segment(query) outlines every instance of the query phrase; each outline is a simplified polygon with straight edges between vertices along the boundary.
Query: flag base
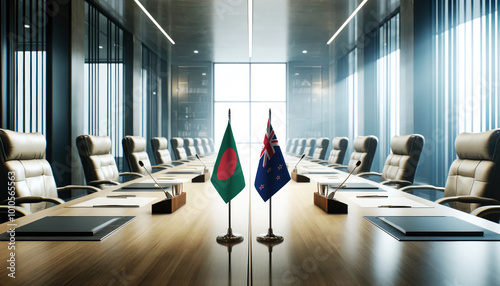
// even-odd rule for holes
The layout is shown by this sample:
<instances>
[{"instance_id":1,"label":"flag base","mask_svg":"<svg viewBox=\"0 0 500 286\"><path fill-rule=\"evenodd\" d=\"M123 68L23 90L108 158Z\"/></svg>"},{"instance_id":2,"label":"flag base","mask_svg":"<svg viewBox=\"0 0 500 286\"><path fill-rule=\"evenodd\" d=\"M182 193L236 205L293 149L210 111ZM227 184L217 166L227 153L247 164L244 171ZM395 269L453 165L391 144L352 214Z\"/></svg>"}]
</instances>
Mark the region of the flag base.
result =
<instances>
[{"instance_id":1,"label":"flag base","mask_svg":"<svg viewBox=\"0 0 500 286\"><path fill-rule=\"evenodd\" d=\"M283 242L284 240L283 236L278 235L274 234L272 228L269 228L267 234L262 234L258 236L257 236L256 240L261 243L272 245L278 244Z\"/></svg>"},{"instance_id":2,"label":"flag base","mask_svg":"<svg viewBox=\"0 0 500 286\"><path fill-rule=\"evenodd\" d=\"M221 244L227 245L230 244L234 244L242 242L244 240L243 236L242 236L238 234L233 234L232 230L230 227L225 235L221 235L217 236L216 241Z\"/></svg>"}]
</instances>

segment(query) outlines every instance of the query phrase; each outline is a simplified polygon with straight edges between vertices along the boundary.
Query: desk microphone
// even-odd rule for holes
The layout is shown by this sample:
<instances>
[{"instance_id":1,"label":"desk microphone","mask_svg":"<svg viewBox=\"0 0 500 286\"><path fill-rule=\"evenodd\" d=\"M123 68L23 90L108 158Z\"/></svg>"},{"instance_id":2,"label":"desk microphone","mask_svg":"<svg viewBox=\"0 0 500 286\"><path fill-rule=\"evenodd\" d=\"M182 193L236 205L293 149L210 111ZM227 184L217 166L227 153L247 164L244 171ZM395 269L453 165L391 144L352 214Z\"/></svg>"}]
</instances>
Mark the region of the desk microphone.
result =
<instances>
[{"instance_id":1,"label":"desk microphone","mask_svg":"<svg viewBox=\"0 0 500 286\"><path fill-rule=\"evenodd\" d=\"M293 172L297 173L297 166L300 162L305 156L305 152L300 158L298 162L296 164L293 170Z\"/></svg>"},{"instance_id":2,"label":"desk microphone","mask_svg":"<svg viewBox=\"0 0 500 286\"><path fill-rule=\"evenodd\" d=\"M163 189L163 187L158 183L147 169L141 159L139 162L138 162L140 166L144 168L149 175L153 180L165 194L167 199L173 198L172 197L172 195Z\"/></svg>"},{"instance_id":3,"label":"desk microphone","mask_svg":"<svg viewBox=\"0 0 500 286\"><path fill-rule=\"evenodd\" d=\"M204 170L207 170L207 168L205 164L203 162L198 154L195 154L196 158L201 162L204 167Z\"/></svg>"},{"instance_id":4,"label":"desk microphone","mask_svg":"<svg viewBox=\"0 0 500 286\"><path fill-rule=\"evenodd\" d=\"M355 170L355 169L361 165L361 161L358 160L356 163L355 167L353 169L348 175L344 181L331 193L328 196L329 199L332 199L334 196L336 192L339 188L343 187L344 184L351 175Z\"/></svg>"}]
</instances>

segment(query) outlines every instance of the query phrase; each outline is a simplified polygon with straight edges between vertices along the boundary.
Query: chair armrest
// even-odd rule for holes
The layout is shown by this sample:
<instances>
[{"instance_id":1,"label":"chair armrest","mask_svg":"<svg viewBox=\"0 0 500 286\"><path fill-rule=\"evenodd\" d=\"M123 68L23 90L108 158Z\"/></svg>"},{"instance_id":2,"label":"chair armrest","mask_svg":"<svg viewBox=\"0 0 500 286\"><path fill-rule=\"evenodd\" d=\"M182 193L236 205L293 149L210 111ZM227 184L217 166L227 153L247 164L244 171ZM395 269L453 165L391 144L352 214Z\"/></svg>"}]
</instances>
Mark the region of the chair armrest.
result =
<instances>
[{"instance_id":1,"label":"chair armrest","mask_svg":"<svg viewBox=\"0 0 500 286\"><path fill-rule=\"evenodd\" d=\"M346 168L349 166L345 165L331 165L333 166L328 165L328 166L336 169L339 168Z\"/></svg>"},{"instance_id":2,"label":"chair armrest","mask_svg":"<svg viewBox=\"0 0 500 286\"><path fill-rule=\"evenodd\" d=\"M94 181L88 182L88 185L99 187L102 185L107 185L105 184L112 185L119 185L120 183L110 180L96 180Z\"/></svg>"},{"instance_id":3,"label":"chair armrest","mask_svg":"<svg viewBox=\"0 0 500 286\"><path fill-rule=\"evenodd\" d=\"M189 162L190 161L178 160L174 160L173 162L172 160L172 165L176 166L184 164L185 162Z\"/></svg>"},{"instance_id":4,"label":"chair armrest","mask_svg":"<svg viewBox=\"0 0 500 286\"><path fill-rule=\"evenodd\" d=\"M169 168L168 166L164 165L156 165L151 167L154 169L160 169L164 170Z\"/></svg>"},{"instance_id":5,"label":"chair armrest","mask_svg":"<svg viewBox=\"0 0 500 286\"><path fill-rule=\"evenodd\" d=\"M500 205L500 201L498 201L494 199L482 197L474 196L452 196L450 197L446 197L436 200L436 203L442 204L450 202L474 203L476 203L486 205Z\"/></svg>"},{"instance_id":6,"label":"chair armrest","mask_svg":"<svg viewBox=\"0 0 500 286\"><path fill-rule=\"evenodd\" d=\"M157 166L163 166L169 168L173 168L174 166L175 165L167 164L160 164Z\"/></svg>"},{"instance_id":7,"label":"chair armrest","mask_svg":"<svg viewBox=\"0 0 500 286\"><path fill-rule=\"evenodd\" d=\"M500 214L500 206L498 205L492 205L488 206L485 206L479 207L473 210L471 213L473 215L483 218L489 215L494 214Z\"/></svg>"},{"instance_id":8,"label":"chair armrest","mask_svg":"<svg viewBox=\"0 0 500 286\"><path fill-rule=\"evenodd\" d=\"M362 177L374 175L372 176L382 176L382 174L377 172L364 172L357 174L358 177Z\"/></svg>"},{"instance_id":9,"label":"chair armrest","mask_svg":"<svg viewBox=\"0 0 500 286\"><path fill-rule=\"evenodd\" d=\"M15 212L13 220L14 219L30 214L30 212L24 208L20 206L14 206L0 205L0 214L6 214L10 213L12 211L8 211L12 209L15 211ZM12 216L13 215L9 214L9 218L12 217ZM3 222L10 220L9 219L6 220L1 222Z\"/></svg>"},{"instance_id":10,"label":"chair armrest","mask_svg":"<svg viewBox=\"0 0 500 286\"><path fill-rule=\"evenodd\" d=\"M58 193L60 191L76 189L84 190L88 190L90 194L91 193L98 192L102 190L96 187L90 186L71 185L70 185L66 186L57 188Z\"/></svg>"},{"instance_id":11,"label":"chair armrest","mask_svg":"<svg viewBox=\"0 0 500 286\"><path fill-rule=\"evenodd\" d=\"M412 182L405 180L388 180L380 183L383 185L399 185L401 187L408 186L412 185Z\"/></svg>"},{"instance_id":12,"label":"chair armrest","mask_svg":"<svg viewBox=\"0 0 500 286\"><path fill-rule=\"evenodd\" d=\"M62 199L49 197L33 196L24 196L22 197L16 197L15 199L15 203L16 205L28 203L29 203L50 202L56 204L61 204L66 202ZM5 205L7 200L6 200L1 203Z\"/></svg>"},{"instance_id":13,"label":"chair armrest","mask_svg":"<svg viewBox=\"0 0 500 286\"><path fill-rule=\"evenodd\" d=\"M407 192L411 193L413 190L422 189L429 189L437 191L441 191L444 192L444 187L438 187L430 185L422 185L418 186L412 185L411 186L407 186L399 189L400 191Z\"/></svg>"},{"instance_id":14,"label":"chair armrest","mask_svg":"<svg viewBox=\"0 0 500 286\"><path fill-rule=\"evenodd\" d=\"M136 172L123 172L118 174L120 175L118 176L123 176L127 175L139 177L144 177L144 175Z\"/></svg>"}]
</instances>

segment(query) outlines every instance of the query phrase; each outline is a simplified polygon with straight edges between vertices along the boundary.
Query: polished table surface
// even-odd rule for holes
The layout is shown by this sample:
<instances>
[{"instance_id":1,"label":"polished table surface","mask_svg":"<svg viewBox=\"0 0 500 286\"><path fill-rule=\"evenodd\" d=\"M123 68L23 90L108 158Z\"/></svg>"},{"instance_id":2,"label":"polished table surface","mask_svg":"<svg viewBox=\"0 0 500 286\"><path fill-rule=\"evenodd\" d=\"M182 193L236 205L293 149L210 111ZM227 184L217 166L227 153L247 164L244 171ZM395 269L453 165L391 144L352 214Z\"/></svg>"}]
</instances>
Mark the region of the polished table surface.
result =
<instances>
[{"instance_id":1,"label":"polished table surface","mask_svg":"<svg viewBox=\"0 0 500 286\"><path fill-rule=\"evenodd\" d=\"M362 216L383 215L444 215L455 216L493 231L500 233L500 225L388 188L388 196L405 196L432 207L401 209L362 208L350 200L346 192L338 192L336 198L349 204L349 215L329 215L313 204L313 194L316 190L316 183L299 183L291 181L272 198L272 226L275 233L284 236L284 242L273 247L256 242L256 236L267 232L269 225L269 203L264 203L253 187L253 180L247 176L247 186L232 202L232 230L244 236L244 242L230 247L218 244L216 236L226 233L228 225L228 209L209 181L205 183L183 183L188 202L173 214L151 215L151 203L141 208L68 208L67 206L99 196L109 195L114 187L16 220L17 227L49 215L83 216L88 215L131 215L137 217L102 241L17 241L15 250L16 264L16 279L7 278L6 261L9 257L8 242L0 242L0 256L3 262L0 271L2 285L132 285L244 285L250 283L254 285L500 285L500 241L398 241L368 221ZM165 197L161 192L137 192L137 196ZM9 230L8 224L1 224L0 233ZM131 192L115 192L112 194L131 194ZM177 176L190 179L190 174Z\"/></svg>"}]
</instances>

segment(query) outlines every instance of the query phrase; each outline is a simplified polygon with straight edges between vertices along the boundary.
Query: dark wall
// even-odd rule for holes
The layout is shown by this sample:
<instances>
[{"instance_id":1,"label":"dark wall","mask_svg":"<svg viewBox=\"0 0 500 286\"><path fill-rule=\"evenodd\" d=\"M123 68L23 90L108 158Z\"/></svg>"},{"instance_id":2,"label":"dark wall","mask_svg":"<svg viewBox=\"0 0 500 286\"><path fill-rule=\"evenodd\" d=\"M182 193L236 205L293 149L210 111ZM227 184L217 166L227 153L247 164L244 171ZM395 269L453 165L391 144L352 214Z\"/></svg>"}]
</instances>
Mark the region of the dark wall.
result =
<instances>
[{"instance_id":1,"label":"dark wall","mask_svg":"<svg viewBox=\"0 0 500 286\"><path fill-rule=\"evenodd\" d=\"M436 161L439 156L445 157L435 152L440 144L439 140L436 136L436 104L433 90L432 33L432 0L420 0L414 2L414 96L413 104L414 110L414 132L423 135L426 140L423 152L420 161L416 181L420 181L433 184L436 184Z\"/></svg>"},{"instance_id":2,"label":"dark wall","mask_svg":"<svg viewBox=\"0 0 500 286\"><path fill-rule=\"evenodd\" d=\"M46 8L53 13L48 17L47 34L47 131L46 137L47 141L47 150L46 155L47 159L51 164L57 185L62 186L71 184L71 93L71 24L71 2L61 3L54 1L49 1Z\"/></svg>"}]
</instances>

